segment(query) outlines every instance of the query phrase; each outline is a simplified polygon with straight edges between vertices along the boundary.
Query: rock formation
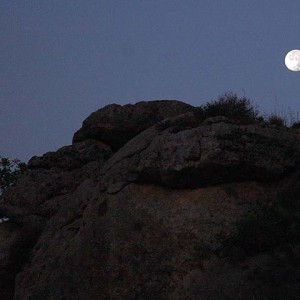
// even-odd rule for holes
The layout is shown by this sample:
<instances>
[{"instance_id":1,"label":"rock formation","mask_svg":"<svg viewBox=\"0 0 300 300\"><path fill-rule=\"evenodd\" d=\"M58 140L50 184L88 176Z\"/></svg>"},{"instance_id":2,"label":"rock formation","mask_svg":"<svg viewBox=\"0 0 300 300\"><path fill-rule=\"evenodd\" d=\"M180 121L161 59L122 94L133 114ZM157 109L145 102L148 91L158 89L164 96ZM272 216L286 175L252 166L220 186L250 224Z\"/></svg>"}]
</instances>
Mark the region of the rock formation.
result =
<instances>
[{"instance_id":1,"label":"rock formation","mask_svg":"<svg viewBox=\"0 0 300 300\"><path fill-rule=\"evenodd\" d=\"M273 262L275 253L287 261L286 252L280 252L276 243L268 248L265 241L257 240L257 249L249 246L247 241L237 239L241 224L251 216L258 218L291 190L291 182L298 182L299 144L299 134L291 129L259 123L246 124L220 116L203 119L194 107L178 101L166 101L140 102L134 105L109 105L90 115L74 135L72 145L63 147L55 152L49 152L40 157L33 157L28 164L28 172L2 194L0 204L0 213L10 218L9 232L0 224L4 236L0 241L1 264L0 279L0 294L9 299L21 300L26 299L261 299L276 299L272 296L277 293L272 284L254 276L258 270L264 275L270 271L269 264ZM300 295L298 288L300 279L296 269L289 270L291 277L296 272L295 278L281 282L280 290L289 289L289 295ZM297 252L297 240L289 246L292 253ZM286 274L286 265L275 274ZM299 257L294 255L293 259L300 263Z\"/></svg>"},{"instance_id":2,"label":"rock formation","mask_svg":"<svg viewBox=\"0 0 300 300\"><path fill-rule=\"evenodd\" d=\"M87 139L94 139L99 140L107 144L115 151L117 150L132 138L144 130L158 122L164 120L165 118L172 117L195 109L192 106L176 100L171 100L169 101L155 101L147 102L143 101L139 102L134 105L129 104L124 106L113 104L105 107L93 113L85 120L84 120L82 128L75 133L73 139L73 144Z\"/></svg>"}]
</instances>

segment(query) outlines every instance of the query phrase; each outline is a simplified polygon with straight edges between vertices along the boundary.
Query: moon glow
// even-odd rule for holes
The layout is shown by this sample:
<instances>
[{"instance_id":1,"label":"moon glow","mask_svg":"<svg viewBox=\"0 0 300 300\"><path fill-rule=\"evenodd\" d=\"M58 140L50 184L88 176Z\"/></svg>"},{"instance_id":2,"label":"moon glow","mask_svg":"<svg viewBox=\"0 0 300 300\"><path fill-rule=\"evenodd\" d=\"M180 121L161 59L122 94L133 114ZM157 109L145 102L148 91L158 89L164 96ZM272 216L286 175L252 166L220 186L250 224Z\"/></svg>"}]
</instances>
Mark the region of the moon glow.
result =
<instances>
[{"instance_id":1,"label":"moon glow","mask_svg":"<svg viewBox=\"0 0 300 300\"><path fill-rule=\"evenodd\" d=\"M296 49L288 52L285 57L285 64L288 69L292 71L300 71L300 50Z\"/></svg>"}]
</instances>

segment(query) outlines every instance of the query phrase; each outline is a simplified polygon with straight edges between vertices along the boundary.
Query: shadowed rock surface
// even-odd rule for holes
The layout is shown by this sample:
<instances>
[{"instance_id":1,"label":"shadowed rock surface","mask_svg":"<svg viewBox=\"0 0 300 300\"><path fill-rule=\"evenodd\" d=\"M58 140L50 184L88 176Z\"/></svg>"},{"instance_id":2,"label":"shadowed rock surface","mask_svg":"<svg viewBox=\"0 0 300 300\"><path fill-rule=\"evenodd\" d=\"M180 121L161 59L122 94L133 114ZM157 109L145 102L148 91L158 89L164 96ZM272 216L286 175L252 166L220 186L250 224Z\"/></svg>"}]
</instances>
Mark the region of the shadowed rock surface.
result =
<instances>
[{"instance_id":1,"label":"shadowed rock surface","mask_svg":"<svg viewBox=\"0 0 300 300\"><path fill-rule=\"evenodd\" d=\"M29 161L27 166L31 169L43 169L58 168L62 170L72 170L77 169L92 161L104 161L110 156L112 152L110 147L106 145L101 142L94 140L85 140L85 141L66 146L59 149L55 152L48 152L41 157L33 156Z\"/></svg>"},{"instance_id":2,"label":"shadowed rock surface","mask_svg":"<svg viewBox=\"0 0 300 300\"><path fill-rule=\"evenodd\" d=\"M74 135L73 144L30 160L28 172L1 195L0 213L9 217L17 229L4 235L0 248L2 269L0 278L8 284L0 286L4 293L15 300L28 299L284 299L297 299L300 295L298 286L300 282L297 232L298 224L293 213L299 211L300 204L296 200L300 193L294 186L299 185L299 133L287 128L258 123L246 125L222 116L202 119L193 107L178 101L154 101L122 106L110 105L94 113L84 121L82 128ZM251 218L257 218L256 224L267 218L249 240L238 237L241 232L252 232ZM278 209L280 214L289 215L273 221L267 212L280 200L284 201ZM278 233L274 238L270 232L270 241L264 231L269 227ZM15 257L19 247L24 255ZM280 284L267 281L268 276Z\"/></svg>"}]
</instances>

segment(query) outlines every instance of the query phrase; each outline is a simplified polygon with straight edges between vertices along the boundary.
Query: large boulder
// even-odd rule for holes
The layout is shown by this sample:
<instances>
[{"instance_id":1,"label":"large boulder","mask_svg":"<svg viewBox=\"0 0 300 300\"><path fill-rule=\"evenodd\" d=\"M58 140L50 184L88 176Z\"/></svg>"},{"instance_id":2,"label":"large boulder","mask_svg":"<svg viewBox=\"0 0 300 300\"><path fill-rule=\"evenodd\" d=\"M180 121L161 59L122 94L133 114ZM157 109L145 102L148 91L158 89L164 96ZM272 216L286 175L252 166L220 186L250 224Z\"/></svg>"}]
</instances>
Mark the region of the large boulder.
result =
<instances>
[{"instance_id":1,"label":"large boulder","mask_svg":"<svg viewBox=\"0 0 300 300\"><path fill-rule=\"evenodd\" d=\"M196 109L192 106L182 102L174 100L158 100L149 102L143 101L137 103L133 105L129 104L123 106L115 104L108 105L91 114L83 123L82 128L75 133L73 139L73 144L88 139L96 139L112 147L115 152L118 149L136 135L149 127L166 118L171 117Z\"/></svg>"},{"instance_id":2,"label":"large boulder","mask_svg":"<svg viewBox=\"0 0 300 300\"><path fill-rule=\"evenodd\" d=\"M153 185L130 184L117 194L111 195L101 192L101 185L86 179L70 196L66 204L49 222L32 251L31 261L17 277L15 299L188 299L194 281L210 269L208 262L217 259L215 252L236 230L236 223L251 212L255 212L261 205L265 205L271 201L272 191L253 182L234 184L230 187L223 186L183 190L172 190ZM205 291L205 278L197 282L199 295ZM199 299L196 294L194 299ZM230 193L230 188L234 191Z\"/></svg>"}]
</instances>

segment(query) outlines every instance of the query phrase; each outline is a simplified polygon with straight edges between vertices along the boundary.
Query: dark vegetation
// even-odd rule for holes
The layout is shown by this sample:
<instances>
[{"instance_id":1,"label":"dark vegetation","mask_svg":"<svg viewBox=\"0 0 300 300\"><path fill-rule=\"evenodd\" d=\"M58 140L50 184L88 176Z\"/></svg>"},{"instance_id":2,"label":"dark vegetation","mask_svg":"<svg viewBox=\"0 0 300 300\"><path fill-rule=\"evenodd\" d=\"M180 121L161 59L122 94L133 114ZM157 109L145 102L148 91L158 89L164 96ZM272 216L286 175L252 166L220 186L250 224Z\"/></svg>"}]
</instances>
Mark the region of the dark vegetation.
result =
<instances>
[{"instance_id":1,"label":"dark vegetation","mask_svg":"<svg viewBox=\"0 0 300 300\"><path fill-rule=\"evenodd\" d=\"M17 159L11 160L8 158L0 157L0 191L3 190L15 182L18 177L26 171L26 164Z\"/></svg>"},{"instance_id":2,"label":"dark vegetation","mask_svg":"<svg viewBox=\"0 0 300 300\"><path fill-rule=\"evenodd\" d=\"M224 116L230 119L236 120L243 124L250 124L259 122L263 122L270 125L285 126L291 123L291 128L297 129L300 128L300 124L297 112L297 118L295 117L295 113L289 110L289 119L287 116L283 116L275 111L267 115L261 115L256 104L255 106L252 101L246 97L239 97L234 93L228 92L223 95L219 96L217 100L209 102L205 104L198 107L197 112L198 116L203 120L210 117L219 116Z\"/></svg>"},{"instance_id":3,"label":"dark vegetation","mask_svg":"<svg viewBox=\"0 0 300 300\"><path fill-rule=\"evenodd\" d=\"M292 124L291 127L292 128L296 129L300 129L300 122L296 122Z\"/></svg>"},{"instance_id":4,"label":"dark vegetation","mask_svg":"<svg viewBox=\"0 0 300 300\"><path fill-rule=\"evenodd\" d=\"M210 102L208 102L202 106L198 107L198 114L201 118L205 119L209 117L219 116L223 116L236 120L240 121L244 123L252 123L258 120L263 120L259 116L259 111L255 108L250 100L245 97L239 98L235 93L229 92L223 95L219 96L218 100Z\"/></svg>"},{"instance_id":5,"label":"dark vegetation","mask_svg":"<svg viewBox=\"0 0 300 300\"><path fill-rule=\"evenodd\" d=\"M267 120L267 121L270 125L285 126L286 126L286 121L281 117L275 114L276 113L271 113Z\"/></svg>"}]
</instances>

